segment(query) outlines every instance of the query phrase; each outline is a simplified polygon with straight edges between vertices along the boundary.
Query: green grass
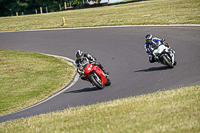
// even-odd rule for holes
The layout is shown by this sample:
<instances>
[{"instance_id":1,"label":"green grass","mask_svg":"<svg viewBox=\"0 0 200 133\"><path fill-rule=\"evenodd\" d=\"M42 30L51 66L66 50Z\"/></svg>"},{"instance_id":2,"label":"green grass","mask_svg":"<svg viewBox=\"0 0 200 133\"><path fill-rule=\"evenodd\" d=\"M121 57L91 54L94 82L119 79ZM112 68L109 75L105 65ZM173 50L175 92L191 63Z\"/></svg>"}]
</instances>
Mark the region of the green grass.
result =
<instances>
[{"instance_id":1,"label":"green grass","mask_svg":"<svg viewBox=\"0 0 200 133\"><path fill-rule=\"evenodd\" d=\"M103 132L110 133L138 132L153 133L159 133L163 132L168 133L172 132L175 133L199 133L200 131L200 85L195 86L187 87L168 91L160 92L144 95L115 100L103 103L93 104L93 105L70 108L63 111L54 112L33 117L0 123L0 132L5 133L5 132L14 133L20 133L24 131L31 133L57 133L64 132L62 133L71 132L75 133L90 132L94 132L99 133Z\"/></svg>"},{"instance_id":2,"label":"green grass","mask_svg":"<svg viewBox=\"0 0 200 133\"><path fill-rule=\"evenodd\" d=\"M56 28L60 28L83 27L103 26L126 25L142 25L175 24L200 24L200 0L149 0L147 1L133 2L131 3L115 5L103 7L93 8L87 9L73 10L58 12L40 14L34 15L30 15L7 17L0 17L0 31L9 31L30 30L43 29ZM65 17L67 25L63 27L62 24L62 17Z\"/></svg>"},{"instance_id":3,"label":"green grass","mask_svg":"<svg viewBox=\"0 0 200 133\"><path fill-rule=\"evenodd\" d=\"M75 72L74 66L69 64L67 61L53 57L36 53L19 51L1 50L0 51L0 93L0 114L3 115L6 113L18 110L31 105L40 101L47 97L51 94L56 92L69 83L73 76Z\"/></svg>"}]
</instances>

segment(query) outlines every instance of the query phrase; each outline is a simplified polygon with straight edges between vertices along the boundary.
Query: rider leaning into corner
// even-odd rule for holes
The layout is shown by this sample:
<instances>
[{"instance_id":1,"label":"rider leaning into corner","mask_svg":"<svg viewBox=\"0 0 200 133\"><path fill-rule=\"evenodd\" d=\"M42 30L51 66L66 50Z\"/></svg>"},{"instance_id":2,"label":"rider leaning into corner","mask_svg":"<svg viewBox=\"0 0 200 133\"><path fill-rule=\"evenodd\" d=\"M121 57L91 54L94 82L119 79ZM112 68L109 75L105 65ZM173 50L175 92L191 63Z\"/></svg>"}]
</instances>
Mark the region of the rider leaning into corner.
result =
<instances>
[{"instance_id":1,"label":"rider leaning into corner","mask_svg":"<svg viewBox=\"0 0 200 133\"><path fill-rule=\"evenodd\" d=\"M103 67L98 61L97 63L97 59L91 55L87 53L82 52L84 51L79 50L74 54L76 55L76 59L75 63L77 68L77 72L78 72L82 80L86 80L84 76L84 74L83 76L79 68L79 67L82 61L86 60L87 58L89 60L91 64L96 65L101 69L102 69L102 70L105 74L109 75L109 72L106 72L106 71Z\"/></svg>"},{"instance_id":2,"label":"rider leaning into corner","mask_svg":"<svg viewBox=\"0 0 200 133\"><path fill-rule=\"evenodd\" d=\"M153 54L153 51L158 48L159 45L162 44L169 48L174 54L176 52L174 51L169 47L168 43L165 42L165 39L163 39L157 38L152 36L152 34L147 34L145 37L146 43L145 41L144 47L146 51L149 56L149 62L152 63L157 62L157 61ZM176 61L174 61L174 65L176 65Z\"/></svg>"}]
</instances>

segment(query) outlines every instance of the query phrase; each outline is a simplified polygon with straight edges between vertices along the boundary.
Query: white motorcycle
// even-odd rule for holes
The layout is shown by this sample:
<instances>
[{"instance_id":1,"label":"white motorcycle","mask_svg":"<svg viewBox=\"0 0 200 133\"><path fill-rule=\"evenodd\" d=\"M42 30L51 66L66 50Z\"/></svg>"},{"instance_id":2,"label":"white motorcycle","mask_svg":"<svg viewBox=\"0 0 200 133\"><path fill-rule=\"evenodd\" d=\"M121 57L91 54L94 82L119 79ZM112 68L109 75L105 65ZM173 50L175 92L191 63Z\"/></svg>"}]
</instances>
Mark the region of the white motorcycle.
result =
<instances>
[{"instance_id":1,"label":"white motorcycle","mask_svg":"<svg viewBox=\"0 0 200 133\"><path fill-rule=\"evenodd\" d=\"M154 57L158 60L158 62L168 66L171 68L173 68L176 64L175 60L174 59L174 53L176 53L169 48L162 44L160 44L157 49L156 48L153 52Z\"/></svg>"}]
</instances>

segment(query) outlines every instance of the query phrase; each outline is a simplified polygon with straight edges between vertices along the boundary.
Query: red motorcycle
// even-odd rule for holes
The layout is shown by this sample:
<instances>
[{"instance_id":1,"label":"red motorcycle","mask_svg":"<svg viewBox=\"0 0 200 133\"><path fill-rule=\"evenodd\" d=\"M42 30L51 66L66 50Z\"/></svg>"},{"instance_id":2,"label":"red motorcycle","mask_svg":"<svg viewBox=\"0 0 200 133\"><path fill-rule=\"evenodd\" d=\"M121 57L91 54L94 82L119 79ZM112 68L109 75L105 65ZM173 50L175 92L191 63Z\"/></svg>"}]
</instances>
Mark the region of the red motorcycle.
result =
<instances>
[{"instance_id":1,"label":"red motorcycle","mask_svg":"<svg viewBox=\"0 0 200 133\"><path fill-rule=\"evenodd\" d=\"M88 59L86 59L81 62L83 63L81 63L79 68L81 72L87 80L97 87L97 88L102 89L105 87L103 86L107 86L111 85L111 82L107 75L97 66L90 63Z\"/></svg>"}]
</instances>

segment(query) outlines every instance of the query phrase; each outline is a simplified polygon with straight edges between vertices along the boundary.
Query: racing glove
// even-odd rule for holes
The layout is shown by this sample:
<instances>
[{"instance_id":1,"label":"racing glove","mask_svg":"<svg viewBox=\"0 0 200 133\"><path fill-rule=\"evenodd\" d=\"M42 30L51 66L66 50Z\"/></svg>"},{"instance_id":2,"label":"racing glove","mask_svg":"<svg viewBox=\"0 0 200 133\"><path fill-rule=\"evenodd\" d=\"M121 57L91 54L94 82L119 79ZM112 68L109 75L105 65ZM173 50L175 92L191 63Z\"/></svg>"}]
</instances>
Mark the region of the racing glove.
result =
<instances>
[{"instance_id":1,"label":"racing glove","mask_svg":"<svg viewBox=\"0 0 200 133\"><path fill-rule=\"evenodd\" d=\"M163 45L165 43L165 39L161 39L160 41Z\"/></svg>"},{"instance_id":2,"label":"racing glove","mask_svg":"<svg viewBox=\"0 0 200 133\"><path fill-rule=\"evenodd\" d=\"M81 74L80 77L82 80L86 80L85 76Z\"/></svg>"},{"instance_id":3,"label":"racing glove","mask_svg":"<svg viewBox=\"0 0 200 133\"><path fill-rule=\"evenodd\" d=\"M85 76L82 74L80 69L77 69L78 74L79 72L80 77L82 80L86 80Z\"/></svg>"},{"instance_id":4,"label":"racing glove","mask_svg":"<svg viewBox=\"0 0 200 133\"><path fill-rule=\"evenodd\" d=\"M96 62L95 61L91 61L89 62L93 65L96 65Z\"/></svg>"},{"instance_id":5,"label":"racing glove","mask_svg":"<svg viewBox=\"0 0 200 133\"><path fill-rule=\"evenodd\" d=\"M150 54L151 53L149 49L150 48L147 48L146 53Z\"/></svg>"}]
</instances>

